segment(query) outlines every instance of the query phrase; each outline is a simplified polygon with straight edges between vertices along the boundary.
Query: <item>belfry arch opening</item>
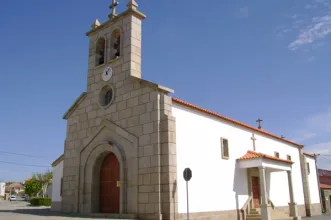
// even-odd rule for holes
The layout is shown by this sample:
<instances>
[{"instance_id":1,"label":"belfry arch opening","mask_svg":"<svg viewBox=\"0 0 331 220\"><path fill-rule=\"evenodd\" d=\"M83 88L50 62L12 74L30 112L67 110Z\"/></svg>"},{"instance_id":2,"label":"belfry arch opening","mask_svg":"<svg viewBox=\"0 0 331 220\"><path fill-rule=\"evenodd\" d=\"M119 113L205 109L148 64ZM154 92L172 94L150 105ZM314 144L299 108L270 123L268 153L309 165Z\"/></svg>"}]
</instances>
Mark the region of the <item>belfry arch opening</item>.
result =
<instances>
[{"instance_id":1,"label":"belfry arch opening","mask_svg":"<svg viewBox=\"0 0 331 220\"><path fill-rule=\"evenodd\" d=\"M101 65L105 63L105 38L102 37L98 39L96 45L96 59L95 63L96 61L96 66L97 66Z\"/></svg>"}]
</instances>

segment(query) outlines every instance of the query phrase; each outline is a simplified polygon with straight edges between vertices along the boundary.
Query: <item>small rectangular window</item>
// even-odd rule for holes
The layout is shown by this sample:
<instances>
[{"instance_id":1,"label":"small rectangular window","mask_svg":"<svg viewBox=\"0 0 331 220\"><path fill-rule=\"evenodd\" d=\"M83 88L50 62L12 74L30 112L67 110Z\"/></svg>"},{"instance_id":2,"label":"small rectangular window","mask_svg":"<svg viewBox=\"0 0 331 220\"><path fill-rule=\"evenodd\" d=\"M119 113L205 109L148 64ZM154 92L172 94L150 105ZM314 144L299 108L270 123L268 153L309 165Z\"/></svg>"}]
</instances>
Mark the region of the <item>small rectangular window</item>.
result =
<instances>
[{"instance_id":1,"label":"small rectangular window","mask_svg":"<svg viewBox=\"0 0 331 220\"><path fill-rule=\"evenodd\" d=\"M287 155L287 160L292 161L291 156L292 155Z\"/></svg>"},{"instance_id":2,"label":"small rectangular window","mask_svg":"<svg viewBox=\"0 0 331 220\"><path fill-rule=\"evenodd\" d=\"M228 159L229 157L229 151L228 140L224 138L221 138L221 142L222 158L224 159Z\"/></svg>"},{"instance_id":3,"label":"small rectangular window","mask_svg":"<svg viewBox=\"0 0 331 220\"><path fill-rule=\"evenodd\" d=\"M275 157L279 158L280 157L279 152L276 152L274 153Z\"/></svg>"},{"instance_id":4,"label":"small rectangular window","mask_svg":"<svg viewBox=\"0 0 331 220\"><path fill-rule=\"evenodd\" d=\"M310 173L310 165L307 161L307 169L309 175Z\"/></svg>"}]
</instances>

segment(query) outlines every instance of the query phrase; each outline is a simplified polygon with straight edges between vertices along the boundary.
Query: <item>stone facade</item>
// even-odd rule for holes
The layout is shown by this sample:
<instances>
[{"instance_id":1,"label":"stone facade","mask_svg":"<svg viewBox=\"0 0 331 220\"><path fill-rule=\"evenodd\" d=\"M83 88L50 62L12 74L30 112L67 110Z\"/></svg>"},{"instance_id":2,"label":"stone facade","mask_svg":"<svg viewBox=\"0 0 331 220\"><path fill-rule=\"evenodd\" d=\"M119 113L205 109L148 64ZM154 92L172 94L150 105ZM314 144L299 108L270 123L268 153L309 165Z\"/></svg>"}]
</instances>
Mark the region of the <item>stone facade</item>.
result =
<instances>
[{"instance_id":1,"label":"stone facade","mask_svg":"<svg viewBox=\"0 0 331 220\"><path fill-rule=\"evenodd\" d=\"M113 152L117 157L120 163L120 213L136 214L140 219L173 219L177 204L175 189L176 185L176 155L175 120L171 113L172 100L168 95L171 90L153 83L141 79L141 25L145 16L130 6L127 11L101 25L95 25L93 30L87 33L90 39L87 87L87 92L82 94L64 116L67 121L67 131L64 150L63 188L62 203L62 211L66 212L91 213L98 213L99 191L99 178L100 166L103 159L109 152ZM109 60L109 40L114 29L121 29L121 56L114 60ZM95 62L96 41L103 36L106 40L106 49L105 64L96 67ZM105 108L99 105L99 92L106 85L112 86L115 96L112 103ZM110 80L106 82L101 79L102 72L107 65L113 68L113 75Z\"/></svg>"}]
</instances>

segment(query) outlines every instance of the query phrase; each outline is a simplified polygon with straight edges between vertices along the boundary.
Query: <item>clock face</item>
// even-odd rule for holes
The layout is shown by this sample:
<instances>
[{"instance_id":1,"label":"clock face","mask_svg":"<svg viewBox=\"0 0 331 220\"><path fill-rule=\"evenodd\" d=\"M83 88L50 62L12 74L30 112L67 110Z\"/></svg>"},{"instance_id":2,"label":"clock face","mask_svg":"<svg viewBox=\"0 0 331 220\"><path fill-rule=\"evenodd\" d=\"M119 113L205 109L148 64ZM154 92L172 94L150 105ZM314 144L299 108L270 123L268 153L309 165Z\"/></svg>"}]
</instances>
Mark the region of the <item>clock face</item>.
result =
<instances>
[{"instance_id":1,"label":"clock face","mask_svg":"<svg viewBox=\"0 0 331 220\"><path fill-rule=\"evenodd\" d=\"M112 69L111 67L106 67L103 72L102 75L102 79L105 81L107 81L111 79L113 70Z\"/></svg>"}]
</instances>

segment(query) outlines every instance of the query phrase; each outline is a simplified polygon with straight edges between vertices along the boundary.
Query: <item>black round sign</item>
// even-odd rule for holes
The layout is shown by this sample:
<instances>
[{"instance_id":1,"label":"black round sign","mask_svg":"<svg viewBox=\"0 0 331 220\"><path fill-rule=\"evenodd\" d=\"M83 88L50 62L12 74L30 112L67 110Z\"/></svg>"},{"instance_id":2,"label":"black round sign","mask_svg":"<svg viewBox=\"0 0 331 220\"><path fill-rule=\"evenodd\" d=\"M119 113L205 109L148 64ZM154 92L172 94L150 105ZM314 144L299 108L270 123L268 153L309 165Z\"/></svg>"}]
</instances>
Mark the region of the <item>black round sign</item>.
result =
<instances>
[{"instance_id":1,"label":"black round sign","mask_svg":"<svg viewBox=\"0 0 331 220\"><path fill-rule=\"evenodd\" d=\"M183 174L185 181L189 181L192 177L192 172L190 168L185 168Z\"/></svg>"}]
</instances>

